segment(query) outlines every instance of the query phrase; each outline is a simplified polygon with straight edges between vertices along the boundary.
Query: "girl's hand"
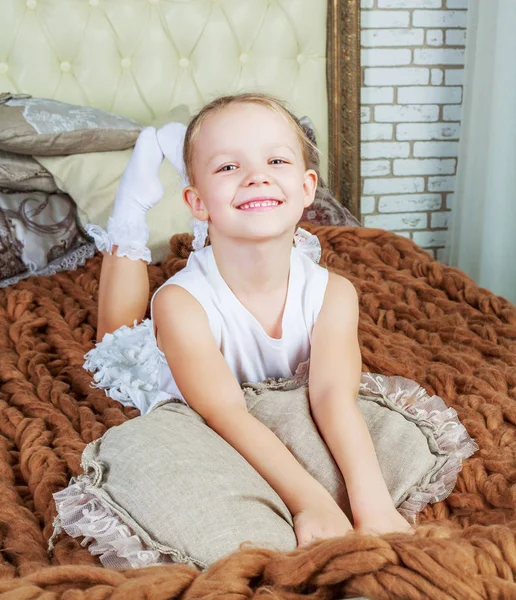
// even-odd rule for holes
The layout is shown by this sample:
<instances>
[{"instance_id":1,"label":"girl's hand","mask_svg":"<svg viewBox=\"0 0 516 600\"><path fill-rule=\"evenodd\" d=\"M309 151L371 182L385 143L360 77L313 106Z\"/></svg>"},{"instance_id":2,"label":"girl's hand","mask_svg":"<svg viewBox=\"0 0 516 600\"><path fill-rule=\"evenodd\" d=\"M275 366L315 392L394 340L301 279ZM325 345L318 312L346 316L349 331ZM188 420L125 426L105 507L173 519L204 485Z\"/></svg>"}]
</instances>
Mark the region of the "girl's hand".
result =
<instances>
[{"instance_id":1,"label":"girl's hand","mask_svg":"<svg viewBox=\"0 0 516 600\"><path fill-rule=\"evenodd\" d=\"M353 527L343 511L342 511L334 501L326 503L315 503L301 510L294 515L294 529L299 547L306 546L317 540L346 535L353 531Z\"/></svg>"},{"instance_id":2,"label":"girl's hand","mask_svg":"<svg viewBox=\"0 0 516 600\"><path fill-rule=\"evenodd\" d=\"M385 511L379 511L363 518L355 524L355 531L368 535L380 535L397 532L408 533L415 533L414 529L394 507Z\"/></svg>"}]
</instances>

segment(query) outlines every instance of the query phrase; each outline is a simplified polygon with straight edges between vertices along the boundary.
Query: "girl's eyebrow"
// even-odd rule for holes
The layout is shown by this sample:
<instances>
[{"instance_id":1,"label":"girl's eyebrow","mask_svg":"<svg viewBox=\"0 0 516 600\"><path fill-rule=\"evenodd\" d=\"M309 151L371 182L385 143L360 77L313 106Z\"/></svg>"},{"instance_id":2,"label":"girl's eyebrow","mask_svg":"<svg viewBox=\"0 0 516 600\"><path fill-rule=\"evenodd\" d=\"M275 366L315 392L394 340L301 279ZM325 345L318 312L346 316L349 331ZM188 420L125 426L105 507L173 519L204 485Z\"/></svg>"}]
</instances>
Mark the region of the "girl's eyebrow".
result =
<instances>
[{"instance_id":1,"label":"girl's eyebrow","mask_svg":"<svg viewBox=\"0 0 516 600\"><path fill-rule=\"evenodd\" d=\"M228 149L222 149L215 152L207 159L206 164L208 165L217 159L217 160L221 160L225 156L232 157L239 152L234 150ZM296 155L295 149L288 145L283 143L273 143L263 146L269 151L278 150L287 150L293 154L291 155Z\"/></svg>"},{"instance_id":2,"label":"girl's eyebrow","mask_svg":"<svg viewBox=\"0 0 516 600\"><path fill-rule=\"evenodd\" d=\"M274 143L267 146L272 150L282 150L286 149L290 151L291 153L295 155L296 154L295 149L290 146L290 145L282 143Z\"/></svg>"},{"instance_id":3,"label":"girl's eyebrow","mask_svg":"<svg viewBox=\"0 0 516 600\"><path fill-rule=\"evenodd\" d=\"M235 152L230 150L217 150L216 152L209 156L206 162L206 164L210 164L212 162L216 159L219 159L225 156L232 156L236 153Z\"/></svg>"}]
</instances>

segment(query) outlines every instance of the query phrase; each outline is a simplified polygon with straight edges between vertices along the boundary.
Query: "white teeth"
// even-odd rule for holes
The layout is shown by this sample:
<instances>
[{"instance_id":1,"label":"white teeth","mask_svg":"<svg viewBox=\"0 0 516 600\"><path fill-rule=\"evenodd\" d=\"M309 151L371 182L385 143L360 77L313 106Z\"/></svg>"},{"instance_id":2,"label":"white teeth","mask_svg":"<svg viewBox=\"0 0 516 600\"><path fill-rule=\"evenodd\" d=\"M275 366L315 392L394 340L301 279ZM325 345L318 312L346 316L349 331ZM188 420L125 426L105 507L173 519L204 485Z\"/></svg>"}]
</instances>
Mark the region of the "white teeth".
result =
<instances>
[{"instance_id":1,"label":"white teeth","mask_svg":"<svg viewBox=\"0 0 516 600\"><path fill-rule=\"evenodd\" d=\"M265 201L257 201L244 204L238 207L239 209L244 210L252 207L256 207L275 206L279 204L279 202L275 200L269 200Z\"/></svg>"}]
</instances>

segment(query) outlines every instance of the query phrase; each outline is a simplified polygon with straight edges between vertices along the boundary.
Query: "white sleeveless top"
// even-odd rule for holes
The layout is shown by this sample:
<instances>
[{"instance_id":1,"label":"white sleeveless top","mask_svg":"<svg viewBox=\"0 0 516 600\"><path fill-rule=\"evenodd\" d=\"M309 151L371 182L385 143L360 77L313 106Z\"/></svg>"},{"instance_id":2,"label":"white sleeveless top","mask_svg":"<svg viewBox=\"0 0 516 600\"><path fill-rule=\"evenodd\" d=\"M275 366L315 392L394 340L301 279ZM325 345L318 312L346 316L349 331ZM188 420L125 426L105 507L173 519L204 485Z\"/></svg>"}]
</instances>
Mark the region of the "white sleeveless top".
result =
<instances>
[{"instance_id":1,"label":"white sleeveless top","mask_svg":"<svg viewBox=\"0 0 516 600\"><path fill-rule=\"evenodd\" d=\"M300 365L309 360L312 330L322 305L328 280L328 271L314 262L298 248L292 247L290 262L290 272L286 302L282 322L282 335L280 339L271 338L264 330L257 320L242 304L231 290L219 272L211 245L191 254L185 267L164 283L155 293L151 301L151 320L154 296L165 286L172 284L179 285L189 292L203 307L208 317L211 330L216 342L231 370L240 384L247 382L259 382L269 377L278 378L291 378ZM176 397L186 403L175 382L163 352L160 351L160 366L159 389L171 397Z\"/></svg>"}]
</instances>

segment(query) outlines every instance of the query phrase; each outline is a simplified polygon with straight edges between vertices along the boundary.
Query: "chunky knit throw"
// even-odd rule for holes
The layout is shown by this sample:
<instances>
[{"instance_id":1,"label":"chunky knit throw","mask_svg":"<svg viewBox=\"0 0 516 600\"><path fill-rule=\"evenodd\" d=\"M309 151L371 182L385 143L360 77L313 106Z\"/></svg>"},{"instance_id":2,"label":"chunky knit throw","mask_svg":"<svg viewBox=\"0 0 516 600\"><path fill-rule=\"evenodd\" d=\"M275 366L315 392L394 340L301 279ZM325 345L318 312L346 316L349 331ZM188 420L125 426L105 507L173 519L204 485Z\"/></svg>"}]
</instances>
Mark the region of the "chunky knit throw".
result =
<instances>
[{"instance_id":1,"label":"chunky knit throw","mask_svg":"<svg viewBox=\"0 0 516 600\"><path fill-rule=\"evenodd\" d=\"M77 541L64 535L57 539L52 558L46 549L56 511L51 494L65 487L72 475L80 474L80 457L84 446L110 428L138 415L137 410L125 408L90 385L92 376L83 369L84 355L93 345L97 313L97 297L101 258L97 255L76 271L29 279L0 292L0 599L62 600L218 598L324 599L360 596L383 600L418 599L510 600L516 597L516 307L482 289L461 272L438 263L409 240L378 229L305 226L319 237L323 248L322 263L351 280L359 292L361 311L359 331L364 370L413 379L457 410L460 419L481 449L464 464L453 493L446 499L423 510L416 536L393 535L380 538L355 535L316 542L311 547L283 555L265 550L244 548L202 572L180 565L119 572L104 569ZM163 265L150 267L152 291L185 264L192 237L185 234L171 238L171 254Z\"/></svg>"}]
</instances>

